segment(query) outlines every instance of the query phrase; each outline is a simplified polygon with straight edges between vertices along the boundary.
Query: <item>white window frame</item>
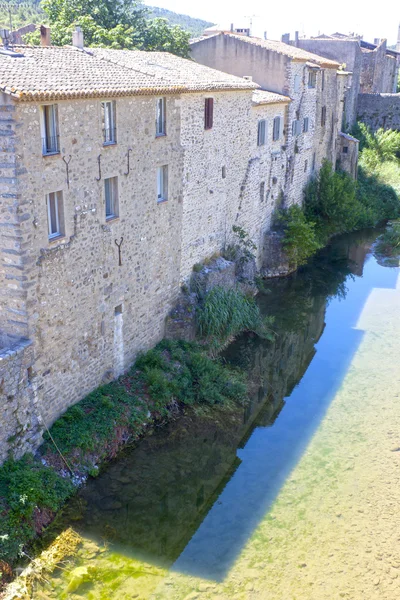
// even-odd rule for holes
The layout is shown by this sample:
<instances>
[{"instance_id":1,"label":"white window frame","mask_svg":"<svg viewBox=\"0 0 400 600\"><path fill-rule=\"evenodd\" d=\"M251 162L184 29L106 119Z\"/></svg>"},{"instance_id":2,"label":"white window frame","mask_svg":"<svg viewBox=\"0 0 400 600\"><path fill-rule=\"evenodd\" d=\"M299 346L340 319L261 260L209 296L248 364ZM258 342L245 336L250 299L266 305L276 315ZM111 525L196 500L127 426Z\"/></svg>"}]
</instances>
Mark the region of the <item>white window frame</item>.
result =
<instances>
[{"instance_id":1,"label":"white window frame","mask_svg":"<svg viewBox=\"0 0 400 600\"><path fill-rule=\"evenodd\" d=\"M42 152L43 156L55 154L59 154L59 138L58 115L58 104L47 104L41 106L41 125L42 147ZM48 115L49 111L51 115Z\"/></svg>"},{"instance_id":2,"label":"white window frame","mask_svg":"<svg viewBox=\"0 0 400 600\"><path fill-rule=\"evenodd\" d=\"M116 144L116 105L115 101L105 101L101 103L102 105L102 114L103 136L103 145L111 145Z\"/></svg>"},{"instance_id":3,"label":"white window frame","mask_svg":"<svg viewBox=\"0 0 400 600\"><path fill-rule=\"evenodd\" d=\"M258 121L257 143L258 146L262 146L266 144L267 132L267 121L264 119Z\"/></svg>"},{"instance_id":4,"label":"white window frame","mask_svg":"<svg viewBox=\"0 0 400 600\"><path fill-rule=\"evenodd\" d=\"M119 217L118 194L118 177L104 178L104 190L105 208L105 212L106 220L110 220Z\"/></svg>"},{"instance_id":5,"label":"white window frame","mask_svg":"<svg viewBox=\"0 0 400 600\"><path fill-rule=\"evenodd\" d=\"M64 236L63 227L63 196L62 191L55 191L57 192L52 192L46 195L47 210L48 224L48 236L49 240L50 240Z\"/></svg>"},{"instance_id":6,"label":"white window frame","mask_svg":"<svg viewBox=\"0 0 400 600\"><path fill-rule=\"evenodd\" d=\"M313 69L310 69L308 73L308 87L309 89L313 89L316 88L317 82L317 71Z\"/></svg>"},{"instance_id":7,"label":"white window frame","mask_svg":"<svg viewBox=\"0 0 400 600\"><path fill-rule=\"evenodd\" d=\"M166 97L161 97L156 99L156 137L166 136Z\"/></svg>"},{"instance_id":8,"label":"white window frame","mask_svg":"<svg viewBox=\"0 0 400 600\"><path fill-rule=\"evenodd\" d=\"M168 200L168 165L164 165L157 168L157 202L160 203Z\"/></svg>"},{"instance_id":9,"label":"white window frame","mask_svg":"<svg viewBox=\"0 0 400 600\"><path fill-rule=\"evenodd\" d=\"M278 116L274 118L273 125L273 141L278 141L281 137L282 129L281 125L282 119L280 116Z\"/></svg>"}]
</instances>

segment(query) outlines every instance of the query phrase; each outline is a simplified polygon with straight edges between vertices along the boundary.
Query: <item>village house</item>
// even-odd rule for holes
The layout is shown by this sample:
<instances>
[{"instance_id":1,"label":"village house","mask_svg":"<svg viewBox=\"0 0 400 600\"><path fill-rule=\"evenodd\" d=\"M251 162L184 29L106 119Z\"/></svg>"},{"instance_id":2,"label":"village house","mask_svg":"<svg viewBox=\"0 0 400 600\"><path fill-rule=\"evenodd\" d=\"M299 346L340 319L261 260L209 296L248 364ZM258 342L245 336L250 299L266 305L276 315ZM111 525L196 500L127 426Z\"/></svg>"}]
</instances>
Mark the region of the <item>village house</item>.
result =
<instances>
[{"instance_id":1,"label":"village house","mask_svg":"<svg viewBox=\"0 0 400 600\"><path fill-rule=\"evenodd\" d=\"M99 385L114 378L129 367L139 351L150 348L163 337L166 318L194 264L219 251L232 240L232 224L246 228L257 245L258 266L263 265L263 239L285 179L282 157L283 133L290 98L277 93L259 92L257 84L166 53L153 53L84 48L79 30L71 47L17 47L0 49L0 166L0 398L0 462L11 449L16 455L38 446L44 426L50 426L63 411Z\"/></svg>"},{"instance_id":2,"label":"village house","mask_svg":"<svg viewBox=\"0 0 400 600\"><path fill-rule=\"evenodd\" d=\"M278 93L291 99L286 116L283 131L282 153L285 153L284 166L285 180L283 188L283 200L286 206L294 203L298 204L302 203L303 190L308 181L320 168L323 160L327 159L333 164L340 161L343 148L340 136L345 88L347 80L347 73L339 70L340 64L336 61L322 57L282 42L226 33L220 33L213 36L204 37L191 41L191 52L194 59L200 63L241 77L250 76L263 90ZM355 141L350 151L356 158L358 149ZM347 150L351 143L348 139Z\"/></svg>"}]
</instances>

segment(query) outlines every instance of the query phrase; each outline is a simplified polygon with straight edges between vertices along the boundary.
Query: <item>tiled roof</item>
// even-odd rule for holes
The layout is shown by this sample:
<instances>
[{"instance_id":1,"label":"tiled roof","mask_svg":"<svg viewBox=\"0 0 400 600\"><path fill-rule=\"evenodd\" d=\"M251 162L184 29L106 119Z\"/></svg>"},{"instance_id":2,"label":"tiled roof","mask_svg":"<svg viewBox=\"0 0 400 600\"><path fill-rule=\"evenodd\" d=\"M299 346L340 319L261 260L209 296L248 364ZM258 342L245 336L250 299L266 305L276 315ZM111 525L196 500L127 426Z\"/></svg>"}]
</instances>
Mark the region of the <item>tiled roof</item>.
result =
<instances>
[{"instance_id":1,"label":"tiled roof","mask_svg":"<svg viewBox=\"0 0 400 600\"><path fill-rule=\"evenodd\" d=\"M263 90L254 90L252 100L253 104L258 105L270 104L287 103L291 102L291 98L280 94Z\"/></svg>"},{"instance_id":2,"label":"tiled roof","mask_svg":"<svg viewBox=\"0 0 400 600\"><path fill-rule=\"evenodd\" d=\"M168 53L101 49L79 50L73 47L40 47L14 46L13 51L24 55L20 57L12 57L0 52L0 90L22 100L53 100L92 97L140 95L147 95L159 93L178 93L204 91L255 89L259 86L253 82L212 69L189 60L180 58Z\"/></svg>"},{"instance_id":3,"label":"tiled roof","mask_svg":"<svg viewBox=\"0 0 400 600\"><path fill-rule=\"evenodd\" d=\"M311 62L324 67L338 69L340 65L338 62L325 58L288 44L279 41L269 40L264 40L260 38L240 36L228 33L222 33L221 35L231 38L233 38L243 43L254 45L286 56L295 61L304 62ZM203 39L202 41L194 43L203 43Z\"/></svg>"}]
</instances>

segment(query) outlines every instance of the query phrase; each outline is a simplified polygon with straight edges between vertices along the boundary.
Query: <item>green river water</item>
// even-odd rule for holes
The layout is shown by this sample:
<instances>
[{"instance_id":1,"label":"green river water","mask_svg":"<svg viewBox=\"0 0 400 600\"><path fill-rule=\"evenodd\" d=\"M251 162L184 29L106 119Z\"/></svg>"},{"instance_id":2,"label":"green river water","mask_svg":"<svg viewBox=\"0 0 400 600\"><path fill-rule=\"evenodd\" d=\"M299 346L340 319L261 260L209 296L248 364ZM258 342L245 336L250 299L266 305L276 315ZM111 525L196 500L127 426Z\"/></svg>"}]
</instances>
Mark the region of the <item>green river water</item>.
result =
<instances>
[{"instance_id":1,"label":"green river water","mask_svg":"<svg viewBox=\"0 0 400 600\"><path fill-rule=\"evenodd\" d=\"M400 299L399 269L380 266L369 251L377 232L364 232L337 239L296 275L268 283L258 300L264 313L275 316L276 341L266 342L245 334L226 350L225 358L248 371L251 391L251 404L233 409L198 409L150 435L85 486L60 514L43 541L44 546L69 526L84 537L77 554L33 592L36 599L95 600L99 599L206 600L331 600L345 598L353 600L400 599Z\"/></svg>"}]
</instances>

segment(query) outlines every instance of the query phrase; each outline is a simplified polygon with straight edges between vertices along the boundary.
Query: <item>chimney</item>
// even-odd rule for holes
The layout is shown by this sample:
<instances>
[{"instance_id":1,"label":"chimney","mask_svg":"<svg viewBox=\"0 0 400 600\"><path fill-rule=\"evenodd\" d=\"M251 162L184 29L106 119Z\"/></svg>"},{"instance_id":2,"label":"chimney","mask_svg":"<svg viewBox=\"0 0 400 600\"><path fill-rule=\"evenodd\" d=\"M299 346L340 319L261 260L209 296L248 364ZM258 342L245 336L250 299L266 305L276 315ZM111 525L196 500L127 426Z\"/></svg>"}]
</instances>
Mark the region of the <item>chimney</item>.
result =
<instances>
[{"instance_id":1,"label":"chimney","mask_svg":"<svg viewBox=\"0 0 400 600\"><path fill-rule=\"evenodd\" d=\"M43 25L41 25L40 28L40 45L45 47L51 45L51 34L50 36L51 31L50 28Z\"/></svg>"},{"instance_id":2,"label":"chimney","mask_svg":"<svg viewBox=\"0 0 400 600\"><path fill-rule=\"evenodd\" d=\"M379 46L380 40L380 38L374 38L374 45Z\"/></svg>"},{"instance_id":3,"label":"chimney","mask_svg":"<svg viewBox=\"0 0 400 600\"><path fill-rule=\"evenodd\" d=\"M74 32L73 33L72 41L72 45L80 49L83 49L84 45L83 34L81 27L77 26Z\"/></svg>"},{"instance_id":4,"label":"chimney","mask_svg":"<svg viewBox=\"0 0 400 600\"><path fill-rule=\"evenodd\" d=\"M267 31L264 31L264 40L267 40Z\"/></svg>"},{"instance_id":5,"label":"chimney","mask_svg":"<svg viewBox=\"0 0 400 600\"><path fill-rule=\"evenodd\" d=\"M295 31L295 44L294 44L297 48L299 44L299 32L297 31Z\"/></svg>"},{"instance_id":6,"label":"chimney","mask_svg":"<svg viewBox=\"0 0 400 600\"><path fill-rule=\"evenodd\" d=\"M284 43L289 44L290 42L290 34L288 33L282 35L281 40Z\"/></svg>"},{"instance_id":7,"label":"chimney","mask_svg":"<svg viewBox=\"0 0 400 600\"><path fill-rule=\"evenodd\" d=\"M10 38L10 31L6 29L0 29L0 36L2 39L3 46L5 50L7 50L9 46Z\"/></svg>"},{"instance_id":8,"label":"chimney","mask_svg":"<svg viewBox=\"0 0 400 600\"><path fill-rule=\"evenodd\" d=\"M233 34L234 29L234 25L232 22L230 26L230 30Z\"/></svg>"}]
</instances>

